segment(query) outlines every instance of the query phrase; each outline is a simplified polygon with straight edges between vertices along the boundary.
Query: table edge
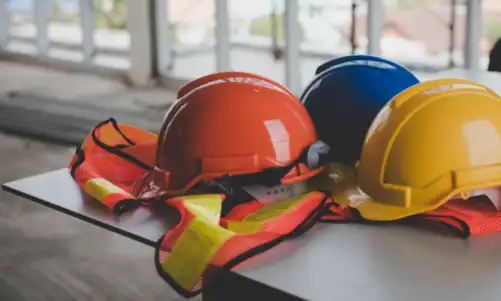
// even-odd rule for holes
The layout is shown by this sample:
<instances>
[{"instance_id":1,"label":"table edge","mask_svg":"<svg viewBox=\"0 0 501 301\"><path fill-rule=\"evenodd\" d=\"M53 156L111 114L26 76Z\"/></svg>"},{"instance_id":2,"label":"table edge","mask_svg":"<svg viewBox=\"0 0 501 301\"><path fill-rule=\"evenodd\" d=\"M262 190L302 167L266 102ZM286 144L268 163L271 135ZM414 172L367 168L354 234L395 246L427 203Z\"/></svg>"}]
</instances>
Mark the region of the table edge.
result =
<instances>
[{"instance_id":1,"label":"table edge","mask_svg":"<svg viewBox=\"0 0 501 301\"><path fill-rule=\"evenodd\" d=\"M221 300L236 300L232 297L242 298L246 296L252 296L252 300L255 300L256 294L263 297L276 296L276 300L303 301L304 299L287 292L241 274L237 271L218 268L218 281L208 283L208 287L202 290L202 298ZM46 174L63 170L65 168L60 168L44 173L38 174L1 184L1 188L5 191L12 194L39 204L46 207L103 229L136 241L151 247L156 247L157 243L125 231L113 226L59 206L23 192L11 186L17 182ZM235 288L240 288L237 290L228 290L227 282L233 283Z\"/></svg>"},{"instance_id":2,"label":"table edge","mask_svg":"<svg viewBox=\"0 0 501 301\"><path fill-rule=\"evenodd\" d=\"M34 202L64 214L93 225L128 238L146 245L151 247L155 247L157 243L156 241L151 241L142 237L128 232L100 221L90 218L82 214L77 213L64 208L41 199L35 197L30 195L8 185L21 180L17 180L2 184L1 186L4 191L8 192L20 197Z\"/></svg>"},{"instance_id":3,"label":"table edge","mask_svg":"<svg viewBox=\"0 0 501 301\"><path fill-rule=\"evenodd\" d=\"M268 300L300 301L305 301L307 300L288 292L238 273L238 271L217 268L213 279L208 282L202 291L202 301L229 301L238 300L243 301Z\"/></svg>"}]
</instances>

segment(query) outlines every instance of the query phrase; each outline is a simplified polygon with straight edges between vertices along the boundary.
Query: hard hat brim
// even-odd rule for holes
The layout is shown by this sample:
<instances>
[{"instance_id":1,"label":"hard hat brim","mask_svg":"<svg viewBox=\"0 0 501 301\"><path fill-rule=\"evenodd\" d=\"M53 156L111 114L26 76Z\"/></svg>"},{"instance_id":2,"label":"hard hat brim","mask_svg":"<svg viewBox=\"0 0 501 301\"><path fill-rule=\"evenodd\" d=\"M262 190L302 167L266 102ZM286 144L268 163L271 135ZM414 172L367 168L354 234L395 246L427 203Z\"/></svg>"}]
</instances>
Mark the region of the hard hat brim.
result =
<instances>
[{"instance_id":1,"label":"hard hat brim","mask_svg":"<svg viewBox=\"0 0 501 301\"><path fill-rule=\"evenodd\" d=\"M431 205L425 206L416 206L412 205L408 207L402 207L384 203L376 200L366 194L358 187L355 174L351 174L351 175L342 180L332 191L332 198L341 205L348 206L358 211L358 212L363 219L373 221L388 221L399 220L407 217L436 209L447 202L448 198L445 198Z\"/></svg>"}]
</instances>

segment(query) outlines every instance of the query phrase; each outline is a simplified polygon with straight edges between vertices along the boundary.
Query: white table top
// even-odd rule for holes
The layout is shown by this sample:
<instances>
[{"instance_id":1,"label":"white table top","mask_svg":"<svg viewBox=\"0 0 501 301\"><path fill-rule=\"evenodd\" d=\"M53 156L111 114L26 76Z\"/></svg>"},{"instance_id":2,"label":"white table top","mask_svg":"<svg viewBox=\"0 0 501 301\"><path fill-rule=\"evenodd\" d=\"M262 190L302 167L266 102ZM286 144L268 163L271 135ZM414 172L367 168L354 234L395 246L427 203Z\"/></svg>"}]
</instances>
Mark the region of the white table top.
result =
<instances>
[{"instance_id":1,"label":"white table top","mask_svg":"<svg viewBox=\"0 0 501 301\"><path fill-rule=\"evenodd\" d=\"M6 190L56 210L83 220L149 245L153 246L158 239L177 221L177 217L173 211L167 208L159 211L157 207L153 212L146 208L140 208L130 214L126 214L119 217L113 214L110 209L106 208L97 201L89 198L85 196L71 176L68 169L65 168L6 183L1 186Z\"/></svg>"}]
</instances>

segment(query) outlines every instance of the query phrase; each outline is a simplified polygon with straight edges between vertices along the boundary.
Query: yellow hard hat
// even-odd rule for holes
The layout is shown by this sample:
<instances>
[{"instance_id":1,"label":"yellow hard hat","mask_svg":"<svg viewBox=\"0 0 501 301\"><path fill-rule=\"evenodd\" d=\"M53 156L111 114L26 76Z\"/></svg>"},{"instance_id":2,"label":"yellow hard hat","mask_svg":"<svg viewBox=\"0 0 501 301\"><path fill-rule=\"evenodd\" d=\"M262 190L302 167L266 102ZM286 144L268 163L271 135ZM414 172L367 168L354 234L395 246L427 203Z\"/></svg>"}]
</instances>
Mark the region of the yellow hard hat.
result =
<instances>
[{"instance_id":1,"label":"yellow hard hat","mask_svg":"<svg viewBox=\"0 0 501 301\"><path fill-rule=\"evenodd\" d=\"M356 208L365 220L395 220L437 208L453 197L459 195L464 199L468 198L469 191L501 185L501 97L490 89L478 83L461 79L440 79L421 83L407 89L396 96L382 109L374 120L365 139L362 154L355 173L334 187L333 196L337 202Z\"/></svg>"}]
</instances>

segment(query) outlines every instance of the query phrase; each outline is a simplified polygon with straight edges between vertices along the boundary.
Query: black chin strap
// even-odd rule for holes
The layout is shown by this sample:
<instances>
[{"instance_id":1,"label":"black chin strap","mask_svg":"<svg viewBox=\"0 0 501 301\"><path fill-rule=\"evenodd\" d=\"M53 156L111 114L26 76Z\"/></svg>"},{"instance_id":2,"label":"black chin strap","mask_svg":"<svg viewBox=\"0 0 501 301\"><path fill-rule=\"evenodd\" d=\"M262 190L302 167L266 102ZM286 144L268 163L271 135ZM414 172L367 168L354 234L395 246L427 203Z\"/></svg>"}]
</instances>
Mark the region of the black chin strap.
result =
<instances>
[{"instance_id":1,"label":"black chin strap","mask_svg":"<svg viewBox=\"0 0 501 301\"><path fill-rule=\"evenodd\" d=\"M331 157L330 147L325 143L321 141L317 141L308 147L299 157L299 158L287 166L283 167L268 168L259 173L254 174L231 176L226 176L213 180L207 181L207 185L214 188L220 193L224 193L226 197L222 205L222 216L226 216L235 206L253 201L255 198L246 191L242 186L253 185L262 185L268 187L280 185L283 178L295 167L300 175L299 164L304 163L311 169L316 169L330 161Z\"/></svg>"},{"instance_id":2,"label":"black chin strap","mask_svg":"<svg viewBox=\"0 0 501 301\"><path fill-rule=\"evenodd\" d=\"M298 175L300 175L299 163L305 163L310 169L316 169L330 161L332 156L329 145L320 140L310 145L307 149L306 148L296 160L287 166L281 167L266 168L262 172L253 174L232 176L243 186L250 185L255 185L257 184L269 187L280 185L282 180L293 168L297 168Z\"/></svg>"},{"instance_id":3,"label":"black chin strap","mask_svg":"<svg viewBox=\"0 0 501 301\"><path fill-rule=\"evenodd\" d=\"M235 206L253 201L255 198L251 195L243 188L241 184L237 183L231 176L226 176L213 180L207 181L207 185L214 188L219 193L224 193L226 196L222 203L221 216L223 217L227 215Z\"/></svg>"}]
</instances>

